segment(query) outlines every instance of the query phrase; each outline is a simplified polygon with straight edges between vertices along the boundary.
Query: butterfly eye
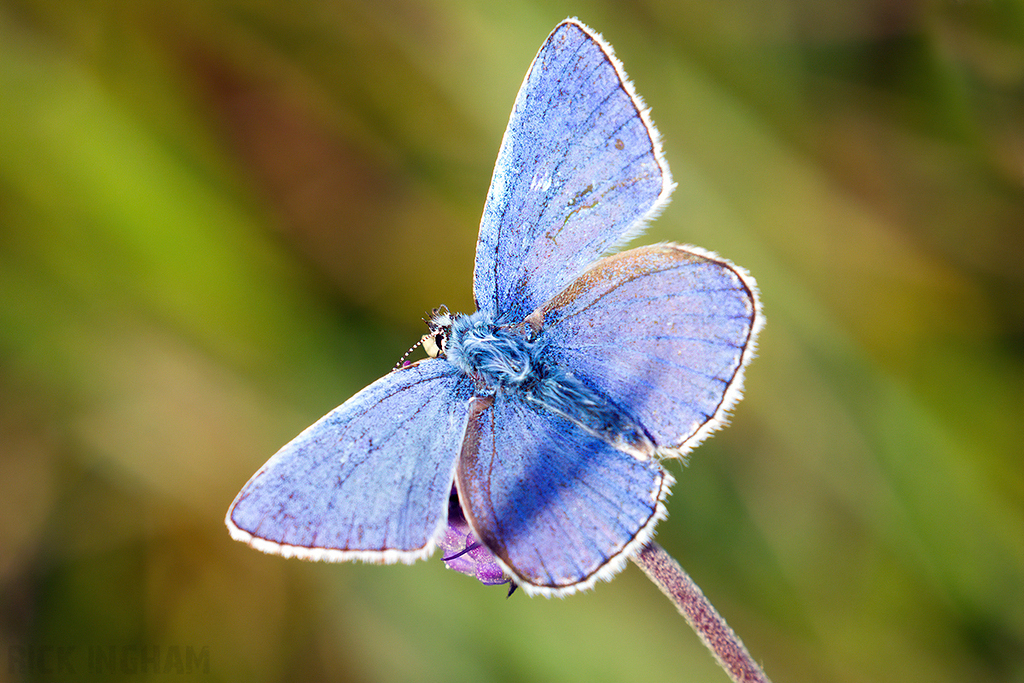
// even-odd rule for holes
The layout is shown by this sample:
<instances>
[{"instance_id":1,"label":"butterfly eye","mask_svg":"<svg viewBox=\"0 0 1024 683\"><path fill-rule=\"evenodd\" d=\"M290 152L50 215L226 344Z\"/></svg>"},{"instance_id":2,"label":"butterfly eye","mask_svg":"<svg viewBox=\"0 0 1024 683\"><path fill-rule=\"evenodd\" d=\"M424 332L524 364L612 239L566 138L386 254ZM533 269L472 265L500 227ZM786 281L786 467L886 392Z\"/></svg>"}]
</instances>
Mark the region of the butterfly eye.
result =
<instances>
[{"instance_id":1,"label":"butterfly eye","mask_svg":"<svg viewBox=\"0 0 1024 683\"><path fill-rule=\"evenodd\" d=\"M447 331L442 331L434 334L434 340L436 345L439 349L441 355L444 355L446 351L447 339Z\"/></svg>"},{"instance_id":2,"label":"butterfly eye","mask_svg":"<svg viewBox=\"0 0 1024 683\"><path fill-rule=\"evenodd\" d=\"M421 338L420 343L427 354L430 358L442 357L445 355L448 337L448 327L438 328L432 327L432 331Z\"/></svg>"}]
</instances>

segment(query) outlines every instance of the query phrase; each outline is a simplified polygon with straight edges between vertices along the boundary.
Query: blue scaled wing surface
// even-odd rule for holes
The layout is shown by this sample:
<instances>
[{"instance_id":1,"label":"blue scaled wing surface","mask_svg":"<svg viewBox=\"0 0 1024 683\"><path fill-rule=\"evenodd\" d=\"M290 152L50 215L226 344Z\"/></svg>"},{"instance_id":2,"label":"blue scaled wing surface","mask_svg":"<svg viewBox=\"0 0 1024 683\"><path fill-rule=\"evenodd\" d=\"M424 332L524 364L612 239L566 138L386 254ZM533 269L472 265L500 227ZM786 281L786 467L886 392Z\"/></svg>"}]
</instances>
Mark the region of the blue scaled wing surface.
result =
<instances>
[{"instance_id":1,"label":"blue scaled wing surface","mask_svg":"<svg viewBox=\"0 0 1024 683\"><path fill-rule=\"evenodd\" d=\"M570 421L526 400L521 394L499 389L493 396L473 399L464 443L455 478L463 511L475 534L527 594L563 595L590 587L599 579L607 580L623 567L629 556L651 537L655 523L666 515L663 502L673 479L652 459L638 458L619 450Z\"/></svg>"},{"instance_id":2,"label":"blue scaled wing surface","mask_svg":"<svg viewBox=\"0 0 1024 683\"><path fill-rule=\"evenodd\" d=\"M741 269L709 252L670 243L638 248L602 259L528 318L527 323L543 337L549 357L619 408L623 415L645 428L662 456L683 455L723 423L728 411L741 395L743 369L753 356L757 332L763 323L754 280Z\"/></svg>"},{"instance_id":3,"label":"blue scaled wing surface","mask_svg":"<svg viewBox=\"0 0 1024 683\"><path fill-rule=\"evenodd\" d=\"M226 521L233 537L265 552L314 560L342 561L354 559L375 562L412 562L433 552L434 540L447 518L448 502L467 418L473 384L444 359L429 359L385 375L318 421L275 454L247 483L229 509Z\"/></svg>"},{"instance_id":4,"label":"blue scaled wing surface","mask_svg":"<svg viewBox=\"0 0 1024 683\"><path fill-rule=\"evenodd\" d=\"M518 322L558 292L597 258L636 235L667 200L673 186L656 131L645 108L609 47L596 33L575 20L567 20L556 27L538 53L520 89L499 152L480 227L474 273L474 291L477 307L499 323Z\"/></svg>"}]
</instances>

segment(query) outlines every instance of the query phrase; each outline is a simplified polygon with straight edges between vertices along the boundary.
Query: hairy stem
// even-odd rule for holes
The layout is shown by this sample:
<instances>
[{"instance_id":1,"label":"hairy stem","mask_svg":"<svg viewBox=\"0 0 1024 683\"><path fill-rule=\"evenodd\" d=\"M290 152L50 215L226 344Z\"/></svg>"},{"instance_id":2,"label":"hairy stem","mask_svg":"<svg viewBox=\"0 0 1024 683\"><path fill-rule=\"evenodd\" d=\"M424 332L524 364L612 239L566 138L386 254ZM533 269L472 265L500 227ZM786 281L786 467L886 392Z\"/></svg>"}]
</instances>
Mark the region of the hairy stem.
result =
<instances>
[{"instance_id":1,"label":"hairy stem","mask_svg":"<svg viewBox=\"0 0 1024 683\"><path fill-rule=\"evenodd\" d=\"M643 547L633 560L674 604L735 683L771 683L758 664L753 660L740 639L726 623L686 572L661 546L652 541Z\"/></svg>"}]
</instances>

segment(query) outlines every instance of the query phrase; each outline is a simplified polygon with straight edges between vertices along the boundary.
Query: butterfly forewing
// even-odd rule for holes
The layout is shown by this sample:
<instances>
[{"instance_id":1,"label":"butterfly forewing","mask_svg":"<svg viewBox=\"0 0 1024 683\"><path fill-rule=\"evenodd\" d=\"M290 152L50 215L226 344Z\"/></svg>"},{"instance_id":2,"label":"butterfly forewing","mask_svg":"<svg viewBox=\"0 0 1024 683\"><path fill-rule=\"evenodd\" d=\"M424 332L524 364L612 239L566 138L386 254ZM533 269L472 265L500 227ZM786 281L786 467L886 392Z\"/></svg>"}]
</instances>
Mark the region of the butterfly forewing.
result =
<instances>
[{"instance_id":1,"label":"butterfly forewing","mask_svg":"<svg viewBox=\"0 0 1024 683\"><path fill-rule=\"evenodd\" d=\"M539 51L520 89L498 156L480 228L474 276L474 291L478 309L503 322L518 322L562 288L595 259L639 232L643 223L666 201L672 187L667 165L662 158L657 133L610 48L598 35L573 19L558 25Z\"/></svg>"},{"instance_id":2,"label":"butterfly forewing","mask_svg":"<svg viewBox=\"0 0 1024 683\"><path fill-rule=\"evenodd\" d=\"M666 514L662 502L673 480L654 460L641 460L618 450L569 421L526 401L521 395L500 390L492 397L474 400L456 476L457 487L465 516L478 537L529 593L560 595L583 589L619 571L633 549L650 538L655 522Z\"/></svg>"},{"instance_id":3,"label":"butterfly forewing","mask_svg":"<svg viewBox=\"0 0 1024 683\"><path fill-rule=\"evenodd\" d=\"M285 446L254 475L228 510L227 523L234 537L266 552L333 561L356 559L379 562L412 561L431 553L434 538L444 522L457 459L468 414L471 383L445 360L432 359L389 373L322 418Z\"/></svg>"},{"instance_id":4,"label":"butterfly forewing","mask_svg":"<svg viewBox=\"0 0 1024 683\"><path fill-rule=\"evenodd\" d=\"M724 420L726 412L740 396L743 368L753 355L755 336L761 323L756 287L748 274L723 259L694 248L668 244L637 248L601 260L527 320L542 333L553 361L569 368L580 380L598 390L647 431L662 452L685 452Z\"/></svg>"}]
</instances>

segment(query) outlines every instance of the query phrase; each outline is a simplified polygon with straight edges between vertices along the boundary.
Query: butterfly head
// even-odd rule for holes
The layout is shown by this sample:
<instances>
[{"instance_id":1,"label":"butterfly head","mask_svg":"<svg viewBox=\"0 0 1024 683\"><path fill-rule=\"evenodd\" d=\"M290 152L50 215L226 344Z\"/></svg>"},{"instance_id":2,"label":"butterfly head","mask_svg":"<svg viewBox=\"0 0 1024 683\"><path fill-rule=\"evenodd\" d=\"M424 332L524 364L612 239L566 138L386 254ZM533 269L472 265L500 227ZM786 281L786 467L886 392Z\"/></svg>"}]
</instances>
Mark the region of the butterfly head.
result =
<instances>
[{"instance_id":1,"label":"butterfly head","mask_svg":"<svg viewBox=\"0 0 1024 683\"><path fill-rule=\"evenodd\" d=\"M446 352L448 339L453 321L453 317L446 306L442 305L431 312L431 317L427 322L429 332L421 338L420 343L430 358L444 357Z\"/></svg>"},{"instance_id":2,"label":"butterfly head","mask_svg":"<svg viewBox=\"0 0 1024 683\"><path fill-rule=\"evenodd\" d=\"M394 370L400 370L417 364L407 359L416 349L422 345L429 358L444 357L450 330L454 317L445 306L443 305L432 310L429 319L423 319L430 331L410 348L395 365Z\"/></svg>"}]
</instances>

